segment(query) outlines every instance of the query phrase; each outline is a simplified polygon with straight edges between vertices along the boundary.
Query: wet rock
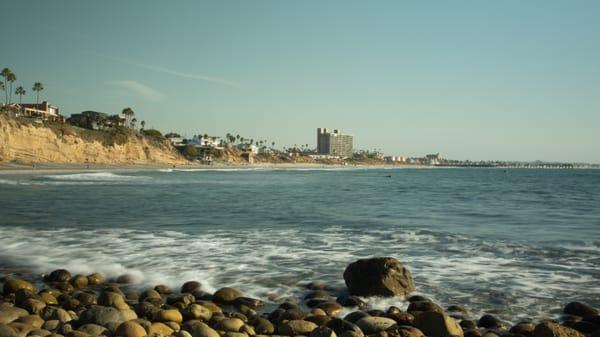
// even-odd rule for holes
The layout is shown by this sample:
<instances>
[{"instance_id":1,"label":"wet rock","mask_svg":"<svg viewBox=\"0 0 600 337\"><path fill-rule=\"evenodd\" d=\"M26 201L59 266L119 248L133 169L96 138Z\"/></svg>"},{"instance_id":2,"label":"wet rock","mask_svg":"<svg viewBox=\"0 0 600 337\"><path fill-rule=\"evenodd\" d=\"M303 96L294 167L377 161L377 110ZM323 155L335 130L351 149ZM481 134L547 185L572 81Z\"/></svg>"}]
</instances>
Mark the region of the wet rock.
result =
<instances>
[{"instance_id":1,"label":"wet rock","mask_svg":"<svg viewBox=\"0 0 600 337\"><path fill-rule=\"evenodd\" d=\"M79 317L79 324L87 324L91 323L106 327L109 322L114 322L119 324L124 321L120 311L115 308L95 305L93 305L88 309L82 312Z\"/></svg>"},{"instance_id":2,"label":"wet rock","mask_svg":"<svg viewBox=\"0 0 600 337\"><path fill-rule=\"evenodd\" d=\"M201 288L201 283L197 281L186 281L181 287L180 292L183 293L191 293L196 290Z\"/></svg>"},{"instance_id":3,"label":"wet rock","mask_svg":"<svg viewBox=\"0 0 600 337\"><path fill-rule=\"evenodd\" d=\"M0 323L0 337L18 337L18 335L15 329L7 324L5 323Z\"/></svg>"},{"instance_id":4,"label":"wet rock","mask_svg":"<svg viewBox=\"0 0 600 337\"><path fill-rule=\"evenodd\" d=\"M425 301L432 302L430 299L424 296L420 295L413 295L409 297L408 296L407 301L412 302Z\"/></svg>"},{"instance_id":5,"label":"wet rock","mask_svg":"<svg viewBox=\"0 0 600 337\"><path fill-rule=\"evenodd\" d=\"M485 314L478 320L477 325L480 327L482 327L490 329L494 329L499 328L502 326L502 322L497 318L492 315L486 314Z\"/></svg>"},{"instance_id":6,"label":"wet rock","mask_svg":"<svg viewBox=\"0 0 600 337\"><path fill-rule=\"evenodd\" d=\"M535 329L535 325L531 323L527 322L521 322L511 327L509 330L510 333L518 334L524 336L528 337L532 337Z\"/></svg>"},{"instance_id":7,"label":"wet rock","mask_svg":"<svg viewBox=\"0 0 600 337\"><path fill-rule=\"evenodd\" d=\"M54 282L53 284L52 282L52 287L62 292L67 294L71 293L75 290L73 286L70 283L66 282Z\"/></svg>"},{"instance_id":8,"label":"wet rock","mask_svg":"<svg viewBox=\"0 0 600 337\"><path fill-rule=\"evenodd\" d=\"M3 294L6 295L14 293L21 289L24 289L35 293L35 289L32 284L24 280L10 278L5 281L3 288Z\"/></svg>"},{"instance_id":9,"label":"wet rock","mask_svg":"<svg viewBox=\"0 0 600 337\"><path fill-rule=\"evenodd\" d=\"M123 274L125 275L121 275L116 279L116 283L121 284L132 284L136 283L137 280L136 279L133 275L129 274Z\"/></svg>"},{"instance_id":10,"label":"wet rock","mask_svg":"<svg viewBox=\"0 0 600 337\"><path fill-rule=\"evenodd\" d=\"M86 292L79 292L74 295L75 299L79 301L81 305L85 306L95 304L97 304L97 296L94 294Z\"/></svg>"},{"instance_id":11,"label":"wet rock","mask_svg":"<svg viewBox=\"0 0 600 337\"><path fill-rule=\"evenodd\" d=\"M24 301L25 302L19 305L19 306L26 310L30 313L33 314L37 314L41 313L46 306L46 305L43 301L31 298L28 299Z\"/></svg>"},{"instance_id":12,"label":"wet rock","mask_svg":"<svg viewBox=\"0 0 600 337\"><path fill-rule=\"evenodd\" d=\"M364 317L357 321L356 324L363 332L365 334L370 334L377 333L381 331L384 331L395 325L397 323L393 319L382 317L376 317L370 316L368 317Z\"/></svg>"},{"instance_id":13,"label":"wet rock","mask_svg":"<svg viewBox=\"0 0 600 337\"><path fill-rule=\"evenodd\" d=\"M406 325L411 326L414 324L415 318L413 315L407 312L397 312L392 313L387 313L383 316L395 320L398 325Z\"/></svg>"},{"instance_id":14,"label":"wet rock","mask_svg":"<svg viewBox=\"0 0 600 337\"><path fill-rule=\"evenodd\" d=\"M443 337L458 336L463 337L464 333L459 324L452 318L445 314L433 311L425 311L416 316L414 326L423 332L426 336L435 337Z\"/></svg>"},{"instance_id":15,"label":"wet rock","mask_svg":"<svg viewBox=\"0 0 600 337\"><path fill-rule=\"evenodd\" d=\"M325 327L322 326L315 329L310 333L309 337L337 337L336 333L332 329Z\"/></svg>"},{"instance_id":16,"label":"wet rock","mask_svg":"<svg viewBox=\"0 0 600 337\"><path fill-rule=\"evenodd\" d=\"M544 322L537 325L534 330L533 335L535 337L584 337L584 335L578 331L567 327L562 326L556 323L550 322Z\"/></svg>"},{"instance_id":17,"label":"wet rock","mask_svg":"<svg viewBox=\"0 0 600 337\"><path fill-rule=\"evenodd\" d=\"M315 307L322 310L327 314L327 315L332 316L336 315L341 312L343 308L342 305L336 302L324 302Z\"/></svg>"},{"instance_id":18,"label":"wet rock","mask_svg":"<svg viewBox=\"0 0 600 337\"><path fill-rule=\"evenodd\" d=\"M425 301L421 300L423 301L411 301L407 309L407 312L411 313L420 312L433 312L444 313L444 310L438 305L430 301Z\"/></svg>"},{"instance_id":19,"label":"wet rock","mask_svg":"<svg viewBox=\"0 0 600 337\"><path fill-rule=\"evenodd\" d=\"M346 332L350 332L354 335L363 336L362 330L355 324L351 322L344 319L334 318L328 322L326 326L334 330L338 336L342 336Z\"/></svg>"},{"instance_id":20,"label":"wet rock","mask_svg":"<svg viewBox=\"0 0 600 337\"><path fill-rule=\"evenodd\" d=\"M213 301L220 303L231 303L237 299L237 298L242 297L242 293L234 288L225 287L216 291L213 295Z\"/></svg>"},{"instance_id":21,"label":"wet rock","mask_svg":"<svg viewBox=\"0 0 600 337\"><path fill-rule=\"evenodd\" d=\"M219 330L233 332L239 332L243 325L244 325L244 321L238 318L227 318L222 320L221 320L214 326L216 330Z\"/></svg>"},{"instance_id":22,"label":"wet rock","mask_svg":"<svg viewBox=\"0 0 600 337\"><path fill-rule=\"evenodd\" d=\"M277 329L278 333L286 336L307 335L309 334L318 327L315 323L303 320L289 320L291 321L286 321L280 324Z\"/></svg>"},{"instance_id":23,"label":"wet rock","mask_svg":"<svg viewBox=\"0 0 600 337\"><path fill-rule=\"evenodd\" d=\"M170 327L163 323L157 322L153 323L152 323L148 329L148 335L153 336L171 336L174 332L174 330Z\"/></svg>"},{"instance_id":24,"label":"wet rock","mask_svg":"<svg viewBox=\"0 0 600 337\"><path fill-rule=\"evenodd\" d=\"M410 326L394 326L386 331L389 337L425 337L423 333L418 329L414 327Z\"/></svg>"},{"instance_id":25,"label":"wet rock","mask_svg":"<svg viewBox=\"0 0 600 337\"><path fill-rule=\"evenodd\" d=\"M197 304L192 304L182 310L183 317L187 320L198 320L209 321L214 313L211 310L201 305Z\"/></svg>"},{"instance_id":26,"label":"wet rock","mask_svg":"<svg viewBox=\"0 0 600 337\"><path fill-rule=\"evenodd\" d=\"M36 328L40 328L44 325L44 320L38 315L29 315L22 317L18 318L15 322L21 323L25 324L30 325Z\"/></svg>"},{"instance_id":27,"label":"wet rock","mask_svg":"<svg viewBox=\"0 0 600 337\"><path fill-rule=\"evenodd\" d=\"M281 314L280 320L300 320L304 319L307 315L307 313L300 309L293 308L287 310Z\"/></svg>"},{"instance_id":28,"label":"wet rock","mask_svg":"<svg viewBox=\"0 0 600 337\"><path fill-rule=\"evenodd\" d=\"M44 329L52 331L56 330L60 324L60 321L58 320L52 319L54 320L46 320L42 327Z\"/></svg>"},{"instance_id":29,"label":"wet rock","mask_svg":"<svg viewBox=\"0 0 600 337\"><path fill-rule=\"evenodd\" d=\"M71 274L68 270L62 269L58 269L53 271L48 275L46 276L45 281L50 282L68 282L71 278Z\"/></svg>"},{"instance_id":30,"label":"wet rock","mask_svg":"<svg viewBox=\"0 0 600 337\"><path fill-rule=\"evenodd\" d=\"M223 337L248 337L248 335L247 333L239 332L229 332L229 331L224 333Z\"/></svg>"},{"instance_id":31,"label":"wet rock","mask_svg":"<svg viewBox=\"0 0 600 337\"><path fill-rule=\"evenodd\" d=\"M190 333L194 337L220 337L218 333L213 329L206 324L200 321L196 320L191 320L186 322L182 325L182 329Z\"/></svg>"},{"instance_id":32,"label":"wet rock","mask_svg":"<svg viewBox=\"0 0 600 337\"><path fill-rule=\"evenodd\" d=\"M161 284L162 285L156 285L153 289L162 295L167 295L171 293L171 291L169 287Z\"/></svg>"},{"instance_id":33,"label":"wet rock","mask_svg":"<svg viewBox=\"0 0 600 337\"><path fill-rule=\"evenodd\" d=\"M147 333L145 329L139 324L135 322L130 321L126 321L119 325L119 326L116 331L116 335L118 336L125 337L143 337L147 336Z\"/></svg>"},{"instance_id":34,"label":"wet rock","mask_svg":"<svg viewBox=\"0 0 600 337\"><path fill-rule=\"evenodd\" d=\"M274 325L268 320L264 318L260 317L257 317L253 322L254 328L256 333L259 334L267 335L271 335L274 333L275 329Z\"/></svg>"},{"instance_id":35,"label":"wet rock","mask_svg":"<svg viewBox=\"0 0 600 337\"><path fill-rule=\"evenodd\" d=\"M172 336L177 337L192 337L192 335L187 331L183 330L179 330Z\"/></svg>"},{"instance_id":36,"label":"wet rock","mask_svg":"<svg viewBox=\"0 0 600 337\"><path fill-rule=\"evenodd\" d=\"M108 291L102 292L97 301L99 305L106 306L110 306L120 310L127 309L130 307L125 301L122 294L116 292Z\"/></svg>"},{"instance_id":37,"label":"wet rock","mask_svg":"<svg viewBox=\"0 0 600 337\"><path fill-rule=\"evenodd\" d=\"M106 328L102 326L95 324L85 324L81 326L76 330L87 334L93 337L104 335L104 336L111 335L110 331Z\"/></svg>"},{"instance_id":38,"label":"wet rock","mask_svg":"<svg viewBox=\"0 0 600 337\"><path fill-rule=\"evenodd\" d=\"M366 304L363 300L356 296L348 295L343 295L338 297L337 297L336 301L345 307L355 307L362 308L366 306Z\"/></svg>"},{"instance_id":39,"label":"wet rock","mask_svg":"<svg viewBox=\"0 0 600 337\"><path fill-rule=\"evenodd\" d=\"M90 337L89 335L83 332L75 330L71 330L69 331L64 333L64 336L67 337Z\"/></svg>"},{"instance_id":40,"label":"wet rock","mask_svg":"<svg viewBox=\"0 0 600 337\"><path fill-rule=\"evenodd\" d=\"M87 277L83 275L79 274L77 274L70 279L70 283L72 284L74 288L78 289L82 289L87 287L89 282Z\"/></svg>"},{"instance_id":41,"label":"wet rock","mask_svg":"<svg viewBox=\"0 0 600 337\"><path fill-rule=\"evenodd\" d=\"M318 316L309 316L304 319L304 320L312 322L319 326L323 326L327 324L332 318L330 316L324 315L320 315Z\"/></svg>"},{"instance_id":42,"label":"wet rock","mask_svg":"<svg viewBox=\"0 0 600 337\"><path fill-rule=\"evenodd\" d=\"M139 297L140 300L143 301L147 299L153 298L154 299L162 299L162 298L161 294L157 291L153 289L149 289L142 292Z\"/></svg>"},{"instance_id":43,"label":"wet rock","mask_svg":"<svg viewBox=\"0 0 600 337\"><path fill-rule=\"evenodd\" d=\"M253 327L249 325L245 324L240 328L240 332L243 333L245 333L250 336L252 336L256 335L256 333Z\"/></svg>"},{"instance_id":44,"label":"wet rock","mask_svg":"<svg viewBox=\"0 0 600 337\"><path fill-rule=\"evenodd\" d=\"M482 335L479 329L467 329L469 330L464 330L464 337L482 337Z\"/></svg>"},{"instance_id":45,"label":"wet rock","mask_svg":"<svg viewBox=\"0 0 600 337\"><path fill-rule=\"evenodd\" d=\"M597 325L593 323L585 321L580 321L573 324L572 328L584 334L590 334L595 331L599 329L600 329L600 326Z\"/></svg>"},{"instance_id":46,"label":"wet rock","mask_svg":"<svg viewBox=\"0 0 600 337\"><path fill-rule=\"evenodd\" d=\"M344 279L348 288L350 295L365 296L403 296L415 290L415 285L410 271L403 266L397 259L389 257L383 257L379 258L364 259L351 263L344 272Z\"/></svg>"},{"instance_id":47,"label":"wet rock","mask_svg":"<svg viewBox=\"0 0 600 337\"><path fill-rule=\"evenodd\" d=\"M469 329L477 329L477 325L474 321L470 320L461 320L459 324L464 330Z\"/></svg>"},{"instance_id":48,"label":"wet rock","mask_svg":"<svg viewBox=\"0 0 600 337\"><path fill-rule=\"evenodd\" d=\"M467 309L461 306L457 305L450 305L447 309L447 311L451 312L455 312L459 313L466 314L468 313Z\"/></svg>"},{"instance_id":49,"label":"wet rock","mask_svg":"<svg viewBox=\"0 0 600 337\"><path fill-rule=\"evenodd\" d=\"M136 312L130 309L125 309L123 310L119 310L119 313L123 321L126 321L136 319L138 318Z\"/></svg>"},{"instance_id":50,"label":"wet rock","mask_svg":"<svg viewBox=\"0 0 600 337\"><path fill-rule=\"evenodd\" d=\"M171 305L176 305L177 303L181 303L184 305L182 306L187 306L196 301L196 300L195 296L189 293L185 293L177 296L170 296L166 298L167 303Z\"/></svg>"},{"instance_id":51,"label":"wet rock","mask_svg":"<svg viewBox=\"0 0 600 337\"><path fill-rule=\"evenodd\" d=\"M183 317L180 311L176 309L168 309L166 310L161 310L156 313L154 317L154 320L160 322L168 322L170 321L180 323L183 321Z\"/></svg>"},{"instance_id":52,"label":"wet rock","mask_svg":"<svg viewBox=\"0 0 600 337\"><path fill-rule=\"evenodd\" d=\"M88 280L88 285L99 285L103 283L104 283L105 279L104 278L101 274L97 273L93 273L87 276Z\"/></svg>"},{"instance_id":53,"label":"wet rock","mask_svg":"<svg viewBox=\"0 0 600 337\"><path fill-rule=\"evenodd\" d=\"M368 313L361 311L356 311L350 313L344 317L344 320L349 321L347 322L355 323L359 320L365 317L369 317L370 316Z\"/></svg>"},{"instance_id":54,"label":"wet rock","mask_svg":"<svg viewBox=\"0 0 600 337\"><path fill-rule=\"evenodd\" d=\"M38 329L31 330L28 334L29 337L37 336L42 337L49 336L47 335L53 334L49 331L44 329L36 328Z\"/></svg>"},{"instance_id":55,"label":"wet rock","mask_svg":"<svg viewBox=\"0 0 600 337\"><path fill-rule=\"evenodd\" d=\"M55 296L48 292L41 292L39 295L41 300L47 305L57 305L58 303L58 301Z\"/></svg>"},{"instance_id":56,"label":"wet rock","mask_svg":"<svg viewBox=\"0 0 600 337\"><path fill-rule=\"evenodd\" d=\"M238 306L243 305L253 309L256 309L264 305L264 302L258 299L251 298L241 296L243 297L239 297L234 300L234 304Z\"/></svg>"},{"instance_id":57,"label":"wet rock","mask_svg":"<svg viewBox=\"0 0 600 337\"><path fill-rule=\"evenodd\" d=\"M198 301L197 303L210 310L214 313L222 313L222 309L212 301Z\"/></svg>"},{"instance_id":58,"label":"wet rock","mask_svg":"<svg viewBox=\"0 0 600 337\"><path fill-rule=\"evenodd\" d=\"M29 315L29 312L27 310L20 308L11 306L7 304L0 304L0 324L6 324L11 323L19 318L24 317Z\"/></svg>"},{"instance_id":59,"label":"wet rock","mask_svg":"<svg viewBox=\"0 0 600 337\"><path fill-rule=\"evenodd\" d=\"M330 300L331 296L329 293L329 292L322 290L314 290L308 293L304 296L304 300L315 299L317 299Z\"/></svg>"},{"instance_id":60,"label":"wet rock","mask_svg":"<svg viewBox=\"0 0 600 337\"><path fill-rule=\"evenodd\" d=\"M564 313L572 315L581 316L579 317L590 316L595 316L599 315L599 311L596 309L584 303L580 302L571 302L566 305L564 309Z\"/></svg>"}]
</instances>

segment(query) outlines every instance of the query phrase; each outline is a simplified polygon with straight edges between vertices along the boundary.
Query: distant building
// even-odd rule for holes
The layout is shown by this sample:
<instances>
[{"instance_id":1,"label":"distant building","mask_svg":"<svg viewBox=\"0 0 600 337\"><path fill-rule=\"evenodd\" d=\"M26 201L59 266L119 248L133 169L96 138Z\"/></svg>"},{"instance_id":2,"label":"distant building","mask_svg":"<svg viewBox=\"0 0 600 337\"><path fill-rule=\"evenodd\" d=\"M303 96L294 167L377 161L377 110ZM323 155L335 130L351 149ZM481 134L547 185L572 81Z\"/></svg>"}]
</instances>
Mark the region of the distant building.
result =
<instances>
[{"instance_id":1,"label":"distant building","mask_svg":"<svg viewBox=\"0 0 600 337\"><path fill-rule=\"evenodd\" d=\"M19 104L14 106L17 108L19 114L25 117L34 118L39 118L45 120L63 122L65 121L65 117L59 114L59 107L51 105L46 101L39 104Z\"/></svg>"},{"instance_id":2,"label":"distant building","mask_svg":"<svg viewBox=\"0 0 600 337\"><path fill-rule=\"evenodd\" d=\"M345 157L351 157L353 153L353 137L350 135L343 134L338 131L340 130L333 130L333 132L329 132L329 130L325 128L317 128L317 153L321 155L327 155Z\"/></svg>"},{"instance_id":3,"label":"distant building","mask_svg":"<svg viewBox=\"0 0 600 337\"><path fill-rule=\"evenodd\" d=\"M395 163L402 163L406 162L406 158L402 156L387 156L383 158L385 159L384 160L388 162Z\"/></svg>"}]
</instances>

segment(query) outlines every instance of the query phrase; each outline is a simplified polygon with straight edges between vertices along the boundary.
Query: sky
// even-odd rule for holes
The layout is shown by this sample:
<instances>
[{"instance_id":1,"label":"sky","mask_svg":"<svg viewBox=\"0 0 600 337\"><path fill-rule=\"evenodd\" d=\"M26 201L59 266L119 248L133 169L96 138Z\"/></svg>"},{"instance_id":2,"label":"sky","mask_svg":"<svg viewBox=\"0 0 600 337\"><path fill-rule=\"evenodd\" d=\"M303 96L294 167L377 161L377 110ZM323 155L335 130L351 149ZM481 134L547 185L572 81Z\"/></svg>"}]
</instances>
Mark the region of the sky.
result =
<instances>
[{"instance_id":1,"label":"sky","mask_svg":"<svg viewBox=\"0 0 600 337\"><path fill-rule=\"evenodd\" d=\"M316 127L326 127L354 135L355 149L380 150L389 155L419 156L439 152L445 158L479 160L538 160L600 163L600 1L375 1L76 1L8 0L0 6L2 34L0 53L0 68L8 67L18 76L15 84L27 88L25 100L36 101L30 86L38 80L45 85L41 98L59 106L65 116L87 110L117 113L127 106L135 111L138 119L163 132L175 131L189 137L195 134L222 136L229 132L249 138L275 141L277 147L305 144L316 147Z\"/></svg>"}]
</instances>

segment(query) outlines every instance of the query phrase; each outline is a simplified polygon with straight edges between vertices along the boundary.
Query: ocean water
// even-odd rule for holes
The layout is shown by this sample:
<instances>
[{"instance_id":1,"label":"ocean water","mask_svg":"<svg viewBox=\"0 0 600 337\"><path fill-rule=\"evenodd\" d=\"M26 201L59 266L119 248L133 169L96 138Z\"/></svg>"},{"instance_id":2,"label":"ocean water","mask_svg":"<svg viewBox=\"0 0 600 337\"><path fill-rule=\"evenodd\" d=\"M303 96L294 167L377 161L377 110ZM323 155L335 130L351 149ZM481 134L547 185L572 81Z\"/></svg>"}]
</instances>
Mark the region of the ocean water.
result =
<instances>
[{"instance_id":1,"label":"ocean water","mask_svg":"<svg viewBox=\"0 0 600 337\"><path fill-rule=\"evenodd\" d=\"M443 305L458 304L468 308L473 318L489 311L512 323L527 318L556 317L566 303L577 299L600 308L600 170L456 169L264 169L184 170L120 171L42 174L0 175L0 270L5 272L44 273L60 267L83 273L99 271L110 277L127 273L133 275L139 288L162 283L178 288L185 280L199 280L209 292L223 286L233 286L252 296L276 303L301 295L307 282L319 280L342 292L344 268L356 259L375 256L392 256L401 260L412 272L419 292ZM406 308L407 302L402 298L366 298L370 308L384 308L391 304Z\"/></svg>"}]
</instances>

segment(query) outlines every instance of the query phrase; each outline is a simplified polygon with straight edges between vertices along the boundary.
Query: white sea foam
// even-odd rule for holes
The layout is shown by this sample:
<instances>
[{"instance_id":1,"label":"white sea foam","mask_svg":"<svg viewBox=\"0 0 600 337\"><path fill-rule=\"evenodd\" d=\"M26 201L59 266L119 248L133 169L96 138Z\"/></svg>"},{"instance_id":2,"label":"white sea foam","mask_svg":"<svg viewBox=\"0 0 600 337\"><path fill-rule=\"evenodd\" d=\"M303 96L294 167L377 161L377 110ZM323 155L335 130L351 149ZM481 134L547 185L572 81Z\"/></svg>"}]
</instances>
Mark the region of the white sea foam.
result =
<instances>
[{"instance_id":1,"label":"white sea foam","mask_svg":"<svg viewBox=\"0 0 600 337\"><path fill-rule=\"evenodd\" d=\"M95 172L93 173L82 173L68 174L48 175L44 176L44 178L53 180L66 181L126 181L151 179L145 176L141 176L121 175L110 172Z\"/></svg>"},{"instance_id":2,"label":"white sea foam","mask_svg":"<svg viewBox=\"0 0 600 337\"><path fill-rule=\"evenodd\" d=\"M302 292L300 285L308 281L323 281L337 289L344 289L342 274L346 265L353 260L386 252L401 259L413 272L419 291L444 305L455 304L465 305L476 315L492 309L512 308L512 312L534 317L547 313L550 305L557 305L578 296L593 296L600 292L592 260L587 264L578 258L526 255L513 255L504 242L493 243L456 237L447 244L447 236L413 230L351 232L340 226L333 226L317 232L308 232L296 229L279 229L227 231L214 230L209 232L187 233L176 231L150 231L123 229L108 229L85 231L70 229L53 230L0 227L0 264L26 267L38 273L44 273L56 268L64 267L78 273L102 272L109 277L132 274L141 287L161 283L177 288L186 280L200 280L208 292L222 286L232 286L242 289L246 294L273 301L279 301ZM371 308L385 309L389 305L404 307L408 304L401 298L366 298ZM534 247L521 246L521 250L538 249ZM504 317L515 320L521 316Z\"/></svg>"}]
</instances>

